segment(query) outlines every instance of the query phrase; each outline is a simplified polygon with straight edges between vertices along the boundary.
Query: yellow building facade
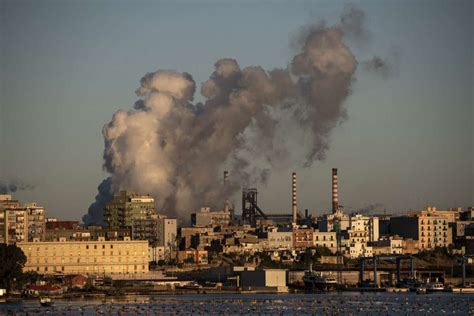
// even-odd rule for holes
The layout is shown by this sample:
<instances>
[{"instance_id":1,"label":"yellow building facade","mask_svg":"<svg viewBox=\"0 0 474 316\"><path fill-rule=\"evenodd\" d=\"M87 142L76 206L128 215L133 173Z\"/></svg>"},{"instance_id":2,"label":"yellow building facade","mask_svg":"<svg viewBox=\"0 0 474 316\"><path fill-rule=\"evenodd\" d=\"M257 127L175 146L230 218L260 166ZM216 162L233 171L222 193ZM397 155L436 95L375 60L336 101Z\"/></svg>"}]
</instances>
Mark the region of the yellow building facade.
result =
<instances>
[{"instance_id":1,"label":"yellow building facade","mask_svg":"<svg viewBox=\"0 0 474 316\"><path fill-rule=\"evenodd\" d=\"M436 247L447 247L453 242L452 235L452 231L448 224L454 221L452 217L442 213L428 210L429 211L421 211L418 215L418 230L419 250L428 250L433 249Z\"/></svg>"},{"instance_id":2,"label":"yellow building facade","mask_svg":"<svg viewBox=\"0 0 474 316\"><path fill-rule=\"evenodd\" d=\"M148 245L148 241L133 241L126 237L123 241L106 241L102 238L96 241L67 241L63 237L59 241L51 242L42 242L38 241L30 242L20 242L16 245L21 248L27 258L24 271L35 271L41 274L53 274L57 273L68 274L132 274L147 273L149 270Z\"/></svg>"}]
</instances>

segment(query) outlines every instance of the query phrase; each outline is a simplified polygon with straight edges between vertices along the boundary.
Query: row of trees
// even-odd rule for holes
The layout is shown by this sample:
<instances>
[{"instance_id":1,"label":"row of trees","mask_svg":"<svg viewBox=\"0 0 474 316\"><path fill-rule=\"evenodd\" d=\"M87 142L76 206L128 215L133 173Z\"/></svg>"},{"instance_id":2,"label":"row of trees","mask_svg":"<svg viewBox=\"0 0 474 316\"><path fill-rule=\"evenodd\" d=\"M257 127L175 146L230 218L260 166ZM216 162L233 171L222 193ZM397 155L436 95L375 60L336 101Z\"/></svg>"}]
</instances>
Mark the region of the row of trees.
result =
<instances>
[{"instance_id":1,"label":"row of trees","mask_svg":"<svg viewBox=\"0 0 474 316\"><path fill-rule=\"evenodd\" d=\"M20 248L15 245L8 245L2 243L0 246L0 287L6 289L7 293L11 291L12 287L16 285L22 284L29 278L29 274L23 273L23 268L25 264L27 259L23 252Z\"/></svg>"}]
</instances>

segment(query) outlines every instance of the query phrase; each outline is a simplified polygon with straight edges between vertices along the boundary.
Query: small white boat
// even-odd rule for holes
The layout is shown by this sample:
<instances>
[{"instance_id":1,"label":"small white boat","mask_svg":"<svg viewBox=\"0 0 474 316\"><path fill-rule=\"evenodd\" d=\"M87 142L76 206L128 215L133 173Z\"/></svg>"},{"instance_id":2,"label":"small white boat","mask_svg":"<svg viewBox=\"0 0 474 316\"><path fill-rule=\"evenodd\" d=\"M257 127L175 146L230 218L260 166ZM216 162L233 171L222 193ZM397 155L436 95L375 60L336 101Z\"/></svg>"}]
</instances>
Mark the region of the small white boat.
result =
<instances>
[{"instance_id":1,"label":"small white boat","mask_svg":"<svg viewBox=\"0 0 474 316\"><path fill-rule=\"evenodd\" d=\"M444 291L445 287L444 287L443 283L439 282L435 282L431 283L427 283L426 286L426 290L429 292Z\"/></svg>"}]
</instances>

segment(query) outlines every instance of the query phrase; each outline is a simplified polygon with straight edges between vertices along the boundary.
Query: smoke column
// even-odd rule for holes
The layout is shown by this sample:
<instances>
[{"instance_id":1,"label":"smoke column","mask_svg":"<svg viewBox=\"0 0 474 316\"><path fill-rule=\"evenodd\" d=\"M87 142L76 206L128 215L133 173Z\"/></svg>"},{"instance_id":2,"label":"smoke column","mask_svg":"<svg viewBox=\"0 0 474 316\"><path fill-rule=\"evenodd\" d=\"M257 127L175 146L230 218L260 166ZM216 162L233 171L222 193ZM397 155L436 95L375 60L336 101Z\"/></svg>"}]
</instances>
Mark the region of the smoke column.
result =
<instances>
[{"instance_id":1,"label":"smoke column","mask_svg":"<svg viewBox=\"0 0 474 316\"><path fill-rule=\"evenodd\" d=\"M288 66L267 71L258 66L241 67L236 60L227 58L219 60L214 65L215 69L208 80L201 84L201 94L206 98L204 103L192 103L196 88L195 82L190 74L167 70L159 70L146 74L141 80L136 93L139 98L131 111L118 111L103 129L104 143L104 168L111 175L99 187L99 193L83 219L85 224L101 223L104 204L114 192L125 189L144 194L151 194L155 199L158 211L187 220L189 213L202 206L222 208L227 194L233 194L245 185L262 183L268 179L270 170L259 167L254 164L255 159L264 159L273 168L279 165L278 155L286 152L285 144L276 141L275 135L290 130L286 122L292 122L305 135L306 143L300 158L308 168L315 161L323 158L329 146L329 136L334 127L346 117L344 102L350 93L357 62L355 57L343 41L345 32L359 32L364 28L356 22L364 20L352 18L349 24L347 18L336 26L327 26L323 23L305 28L300 37L300 47ZM223 189L221 177L223 170L228 170L233 179Z\"/></svg>"}]
</instances>

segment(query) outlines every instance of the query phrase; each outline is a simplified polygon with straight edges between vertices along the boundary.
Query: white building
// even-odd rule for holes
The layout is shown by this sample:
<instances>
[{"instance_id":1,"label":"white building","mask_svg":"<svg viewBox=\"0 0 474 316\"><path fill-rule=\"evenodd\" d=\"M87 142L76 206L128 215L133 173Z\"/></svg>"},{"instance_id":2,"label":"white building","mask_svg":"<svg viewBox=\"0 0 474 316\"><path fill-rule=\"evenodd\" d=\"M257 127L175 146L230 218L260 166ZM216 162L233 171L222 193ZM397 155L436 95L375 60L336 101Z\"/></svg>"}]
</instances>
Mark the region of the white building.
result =
<instances>
[{"instance_id":1,"label":"white building","mask_svg":"<svg viewBox=\"0 0 474 316\"><path fill-rule=\"evenodd\" d=\"M313 240L314 246L318 247L326 247L330 249L333 253L336 253L337 249L337 233L335 232L323 232L316 230L313 234Z\"/></svg>"},{"instance_id":2,"label":"white building","mask_svg":"<svg viewBox=\"0 0 474 316\"><path fill-rule=\"evenodd\" d=\"M268 231L268 248L272 250L290 250L292 249L293 241L293 234L292 230L286 230L274 228L272 228L272 229Z\"/></svg>"},{"instance_id":3,"label":"white building","mask_svg":"<svg viewBox=\"0 0 474 316\"><path fill-rule=\"evenodd\" d=\"M177 228L177 220L161 216L160 215L158 222L158 226L157 233L158 231L157 242L157 246L161 246L169 249L174 250L176 246Z\"/></svg>"}]
</instances>

